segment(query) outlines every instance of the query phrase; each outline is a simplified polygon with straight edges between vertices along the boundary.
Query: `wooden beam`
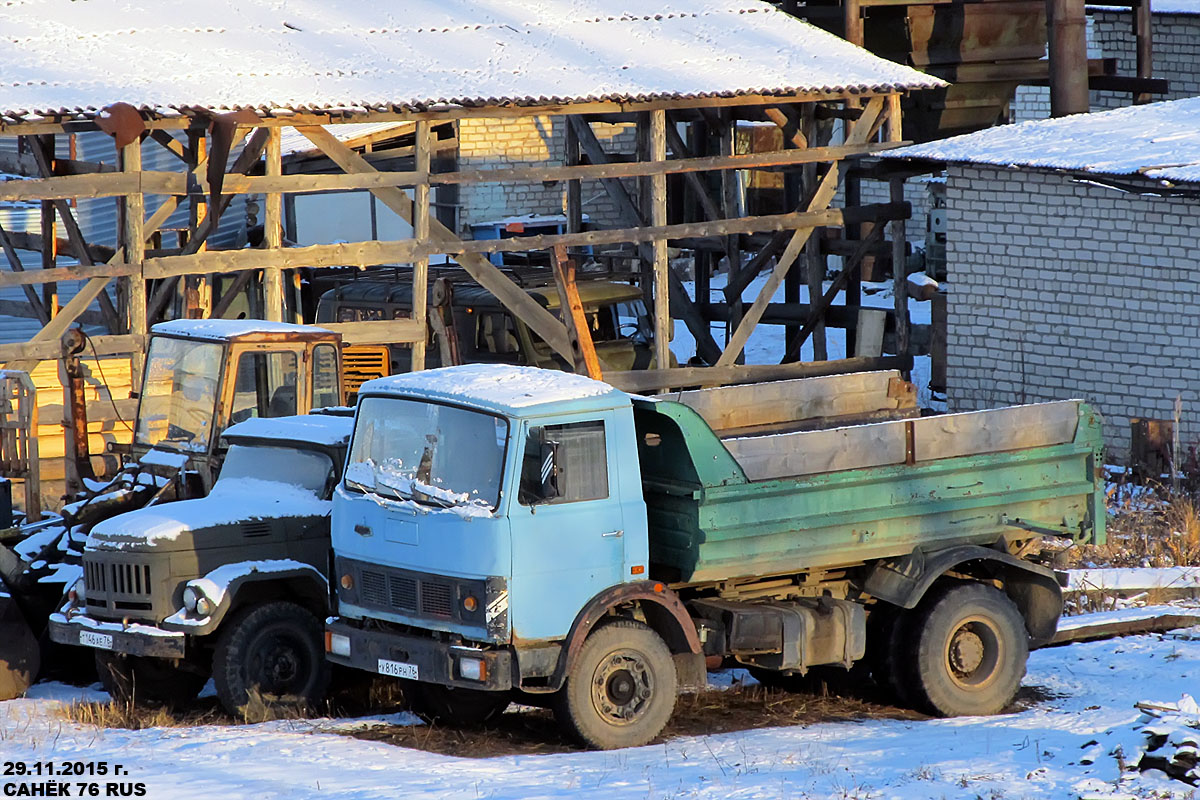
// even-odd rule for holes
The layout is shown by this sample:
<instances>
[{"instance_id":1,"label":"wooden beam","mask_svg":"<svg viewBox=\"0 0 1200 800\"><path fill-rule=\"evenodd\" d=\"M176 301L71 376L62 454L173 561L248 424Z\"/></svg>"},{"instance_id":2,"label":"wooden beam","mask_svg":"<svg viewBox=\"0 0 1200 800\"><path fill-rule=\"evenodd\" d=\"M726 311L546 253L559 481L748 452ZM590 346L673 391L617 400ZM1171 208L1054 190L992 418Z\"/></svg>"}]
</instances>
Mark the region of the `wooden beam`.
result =
<instances>
[{"instance_id":1,"label":"wooden beam","mask_svg":"<svg viewBox=\"0 0 1200 800\"><path fill-rule=\"evenodd\" d=\"M907 254L906 227L904 219L895 219L890 224L890 232L892 243L892 257L894 312L896 336L896 354L907 355L909 347L908 285L906 266ZM889 181L890 199L895 202L904 202L904 177L895 177Z\"/></svg>"},{"instance_id":2,"label":"wooden beam","mask_svg":"<svg viewBox=\"0 0 1200 800\"><path fill-rule=\"evenodd\" d=\"M320 327L342 334L344 344L390 344L413 343L425 336L425 326L413 319L401 318L400 319L341 323L321 323Z\"/></svg>"},{"instance_id":3,"label":"wooden beam","mask_svg":"<svg viewBox=\"0 0 1200 800\"><path fill-rule=\"evenodd\" d=\"M818 362L760 365L734 365L726 367L681 367L666 369L610 372L605 375L605 381L627 392L644 393L687 387L729 385L889 369L911 370L912 358L882 357L878 358L853 358Z\"/></svg>"},{"instance_id":4,"label":"wooden beam","mask_svg":"<svg viewBox=\"0 0 1200 800\"><path fill-rule=\"evenodd\" d=\"M716 366L726 366L733 363L741 352L777 289L816 226L812 225L796 229L793 233L787 247L750 308L739 322ZM861 117L854 123L846 138L848 145L860 144L866 141L876 129L876 123L883 111L883 98L873 98ZM838 187L838 165L835 161L823 178L808 205L809 213L829 208ZM882 230L882 226L876 225L872 232ZM841 274L848 274L849 268ZM818 311L814 305L814 315Z\"/></svg>"},{"instance_id":5,"label":"wooden beam","mask_svg":"<svg viewBox=\"0 0 1200 800\"><path fill-rule=\"evenodd\" d=\"M39 362L58 359L62 354L62 345L58 338L0 345L0 362L7 362L5 369L27 371ZM94 345L97 356L132 354L140 353L144 346L144 338L130 335L102 335L89 338L90 345L87 352L90 356ZM66 312L70 304L62 309ZM64 333L69 326L63 326Z\"/></svg>"},{"instance_id":6,"label":"wooden beam","mask_svg":"<svg viewBox=\"0 0 1200 800\"><path fill-rule=\"evenodd\" d=\"M43 325L49 322L50 316L38 295L31 285L21 285L26 299L35 316ZM24 272L24 267L6 230L0 224L0 246L2 246L11 268L15 272Z\"/></svg>"},{"instance_id":7,"label":"wooden beam","mask_svg":"<svg viewBox=\"0 0 1200 800\"><path fill-rule=\"evenodd\" d=\"M181 141L165 131L159 130L155 130L150 132L149 136L166 150L174 155L185 164L189 164L192 158L190 148L186 147Z\"/></svg>"},{"instance_id":8,"label":"wooden beam","mask_svg":"<svg viewBox=\"0 0 1200 800\"><path fill-rule=\"evenodd\" d=\"M516 316L523 321L557 352L567 358L571 357L570 346L565 329L562 324L509 278L483 257L465 253L457 261L473 279L489 291ZM374 172L374 168L356 153L319 126L299 126L298 129L346 172ZM403 191L395 188L372 189L373 194L409 223L413 221L412 202ZM438 221L430 219L430 236L440 245L452 245L460 243L459 238Z\"/></svg>"},{"instance_id":9,"label":"wooden beam","mask_svg":"<svg viewBox=\"0 0 1200 800\"><path fill-rule=\"evenodd\" d=\"M283 275L281 270L274 266L265 266L263 272L263 293L265 308L265 317L268 321L283 322ZM265 195L264 237L263 244L268 251L277 250L282 246L282 194L273 192ZM265 171L267 176L276 177L282 175L281 140L281 133L277 128L268 129L265 152Z\"/></svg>"},{"instance_id":10,"label":"wooden beam","mask_svg":"<svg viewBox=\"0 0 1200 800\"><path fill-rule=\"evenodd\" d=\"M504 119L571 114L633 113L658 109L673 110L700 110L728 107L834 102L853 97L871 97L885 92L820 91L786 94L749 94L726 97L670 98L631 102L603 101L541 105L491 105L446 107L428 111L395 109L386 111L337 109L327 112L283 113L262 119L260 124L269 127L305 126L373 122L406 122L424 119L434 124L467 118L480 119ZM0 135L29 135L97 130L94 112L85 112L70 119L29 121L19 120L0 120ZM157 117L146 120L147 130L183 130L197 126L198 122L192 116Z\"/></svg>"},{"instance_id":11,"label":"wooden beam","mask_svg":"<svg viewBox=\"0 0 1200 800\"><path fill-rule=\"evenodd\" d=\"M671 301L682 315L686 324L696 341L699 356L707 362L715 361L721 351L712 336L709 324L696 309L677 276L669 274ZM618 211L627 226L645 227L646 222L622 183L616 178L601 180L603 188L616 205ZM581 147L593 163L607 163L609 159L588 123L580 117L571 116L568 123L575 127ZM645 246L638 249L644 261L653 262L652 248Z\"/></svg>"},{"instance_id":12,"label":"wooden beam","mask_svg":"<svg viewBox=\"0 0 1200 800\"><path fill-rule=\"evenodd\" d=\"M415 131L415 146L416 150L415 165L417 174L425 177L417 182L413 191L413 221L414 238L419 246L428 243L430 232L430 193L429 176L431 160L431 130L428 121L418 121ZM412 295L412 319L424 329L428 314L427 304L428 296L428 279L429 257L423 254L413 260ZM410 371L423 370L425 366L427 337L423 336L412 343L410 358Z\"/></svg>"},{"instance_id":13,"label":"wooden beam","mask_svg":"<svg viewBox=\"0 0 1200 800\"><path fill-rule=\"evenodd\" d=\"M665 368L671 365L670 334L673 325L670 312L670 281L666 237L656 237L652 242L653 254L652 269L654 277L654 346L657 367ZM650 209L652 226L661 229L667 226L667 196L666 175L660 172L651 176ZM663 109L650 112L650 157L652 162L666 162L666 113Z\"/></svg>"},{"instance_id":14,"label":"wooden beam","mask_svg":"<svg viewBox=\"0 0 1200 800\"><path fill-rule=\"evenodd\" d=\"M134 269L127 279L128 295L127 315L125 330L131 335L142 336L147 333L147 307L146 284L140 270L144 259L145 241L144 225L145 219L144 197L140 190L129 193L124 200L124 228L122 232L121 241L125 251L125 263ZM136 139L121 149L121 167L127 173L134 176L141 171L142 163L141 140ZM134 386L141 371L141 364L134 364L133 368Z\"/></svg>"},{"instance_id":15,"label":"wooden beam","mask_svg":"<svg viewBox=\"0 0 1200 800\"><path fill-rule=\"evenodd\" d=\"M683 173L692 189L704 212L706 218L711 220L720 219L721 215L709 193L708 188L692 169ZM679 163L693 163L704 159L696 159L692 156L674 124L666 125L667 142ZM672 166L676 162L667 162Z\"/></svg>"},{"instance_id":16,"label":"wooden beam","mask_svg":"<svg viewBox=\"0 0 1200 800\"><path fill-rule=\"evenodd\" d=\"M573 369L578 374L584 374L595 380L603 380L601 368L575 279L575 265L573 260L568 258L566 248L560 245L553 248L551 261L563 317L573 349Z\"/></svg>"}]
</instances>

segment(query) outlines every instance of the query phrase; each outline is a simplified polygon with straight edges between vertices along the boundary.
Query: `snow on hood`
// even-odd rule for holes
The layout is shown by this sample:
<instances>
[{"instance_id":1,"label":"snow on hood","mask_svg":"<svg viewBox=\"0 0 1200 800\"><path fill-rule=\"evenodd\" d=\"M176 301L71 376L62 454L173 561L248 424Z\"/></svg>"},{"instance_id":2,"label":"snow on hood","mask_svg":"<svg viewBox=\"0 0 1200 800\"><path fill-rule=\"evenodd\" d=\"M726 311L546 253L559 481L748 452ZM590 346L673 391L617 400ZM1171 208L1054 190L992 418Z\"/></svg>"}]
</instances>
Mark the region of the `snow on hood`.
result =
<instances>
[{"instance_id":1,"label":"snow on hood","mask_svg":"<svg viewBox=\"0 0 1200 800\"><path fill-rule=\"evenodd\" d=\"M224 431L222 436L230 439L240 437L277 440L286 445L295 442L307 442L320 445L333 446L347 443L353 429L353 417L323 414L266 418L251 418L231 426Z\"/></svg>"},{"instance_id":2,"label":"snow on hood","mask_svg":"<svg viewBox=\"0 0 1200 800\"><path fill-rule=\"evenodd\" d=\"M331 501L320 499L311 492L295 485L277 481L247 478L226 484L218 483L208 497L171 503L132 511L103 521L94 526L87 540L86 547L93 548L100 546L120 549L176 540L182 533L255 519L314 516L323 516L331 512Z\"/></svg>"}]
</instances>

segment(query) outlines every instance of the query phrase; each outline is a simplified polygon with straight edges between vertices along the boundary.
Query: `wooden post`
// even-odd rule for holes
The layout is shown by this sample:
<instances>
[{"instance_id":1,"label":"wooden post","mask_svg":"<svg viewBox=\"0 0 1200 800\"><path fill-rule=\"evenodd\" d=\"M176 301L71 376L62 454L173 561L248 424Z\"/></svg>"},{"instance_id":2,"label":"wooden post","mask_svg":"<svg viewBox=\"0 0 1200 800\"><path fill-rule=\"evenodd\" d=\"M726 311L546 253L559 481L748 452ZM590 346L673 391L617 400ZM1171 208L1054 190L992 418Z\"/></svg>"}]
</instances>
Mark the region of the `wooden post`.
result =
<instances>
[{"instance_id":1,"label":"wooden post","mask_svg":"<svg viewBox=\"0 0 1200 800\"><path fill-rule=\"evenodd\" d=\"M582 205L581 180L568 180L566 189L565 206L565 212L567 223L567 232L572 233L582 232ZM578 134L568 118L562 116L561 123L564 127L565 137L565 156L564 161L567 166L578 166L581 161Z\"/></svg>"},{"instance_id":2,"label":"wooden post","mask_svg":"<svg viewBox=\"0 0 1200 800\"><path fill-rule=\"evenodd\" d=\"M55 205L53 201L43 199L40 210L40 225L42 240L41 260L43 270L56 268L58 244L57 239ZM55 157L55 138L53 134L26 138L32 147L39 148L44 155L46 164L52 164ZM42 286L42 302L51 318L58 313L59 303L57 283L49 282Z\"/></svg>"},{"instance_id":3,"label":"wooden post","mask_svg":"<svg viewBox=\"0 0 1200 800\"><path fill-rule=\"evenodd\" d=\"M281 268L268 266L263 271L264 316L269 321L281 322L284 318L283 276ZM276 249L282 246L282 193L270 192L265 195L264 237L263 244L266 249ZM281 154L281 130L275 126L268 129L265 152L265 175L270 176L278 176L282 174Z\"/></svg>"},{"instance_id":4,"label":"wooden post","mask_svg":"<svg viewBox=\"0 0 1200 800\"><path fill-rule=\"evenodd\" d=\"M1141 78L1153 78L1153 41L1151 0L1139 0L1134 4L1133 15L1133 23L1136 46L1136 77ZM1144 104L1152 101L1153 97L1150 93L1135 93L1133 100L1134 104Z\"/></svg>"},{"instance_id":5,"label":"wooden post","mask_svg":"<svg viewBox=\"0 0 1200 800\"><path fill-rule=\"evenodd\" d=\"M726 332L726 343L741 321L744 307L741 290L735 291L732 287L739 284L737 280L742 268L739 240L736 234L725 238L725 250L727 255L728 265L725 295L730 311ZM731 219L739 216L739 173L733 170L721 171L722 209L724 218ZM720 145L722 156L731 156L736 154L736 121L730 115L722 115L725 126L721 132Z\"/></svg>"},{"instance_id":6,"label":"wooden post","mask_svg":"<svg viewBox=\"0 0 1200 800\"><path fill-rule=\"evenodd\" d=\"M211 304L207 302L205 297L208 293L207 281L204 275L191 275L184 278L184 318L207 318L211 312ZM189 219L189 244L199 236L199 231L208 214L207 194L190 196ZM207 137L204 131L188 131L189 149L192 156L192 170L207 160ZM192 252L206 252L207 246L202 242L197 246L193 244Z\"/></svg>"},{"instance_id":7,"label":"wooden post","mask_svg":"<svg viewBox=\"0 0 1200 800\"><path fill-rule=\"evenodd\" d=\"M430 226L430 186L429 182L431 141L431 129L428 121L421 120L416 123L415 136L415 168L420 177L414 187L413 214L414 239L419 247L429 242ZM413 279L413 319L421 325L425 335L411 344L411 371L424 370L426 357L426 344L428 336L427 319L428 277L429 256L423 253L414 260Z\"/></svg>"},{"instance_id":8,"label":"wooden post","mask_svg":"<svg viewBox=\"0 0 1200 800\"><path fill-rule=\"evenodd\" d=\"M552 251L552 262L556 284L560 300L561 316L566 326L574 357L574 370L596 380L602 380L601 368L576 284L574 261L568 258L566 247L558 244Z\"/></svg>"},{"instance_id":9,"label":"wooden post","mask_svg":"<svg viewBox=\"0 0 1200 800\"><path fill-rule=\"evenodd\" d=\"M824 293L823 284L826 271L826 257L821 253L822 237L822 228L816 228L810 236L806 245L807 261L808 308L813 309L817 300ZM811 332L813 347L813 360L818 361L828 360L827 342L824 321L818 321ZM810 147L819 144L818 137L819 133L814 104L807 104L802 112L804 132ZM818 165L814 163L805 163L803 170L802 186L805 197L811 196L818 186ZM790 342L799 335L799 328L796 333L787 335L786 341ZM800 360L798 348L796 358Z\"/></svg>"},{"instance_id":10,"label":"wooden post","mask_svg":"<svg viewBox=\"0 0 1200 800\"><path fill-rule=\"evenodd\" d=\"M126 328L131 335L146 335L148 327L146 285L141 272L145 251L144 219L144 195L140 192L125 195L122 243L127 264L136 265L136 271L126 279L128 283L128 299ZM136 139L121 149L121 169L127 173L139 173L142 167L141 139ZM139 386L141 364L134 358L134 386Z\"/></svg>"},{"instance_id":11,"label":"wooden post","mask_svg":"<svg viewBox=\"0 0 1200 800\"><path fill-rule=\"evenodd\" d=\"M844 0L844 38L848 41L861 47L864 46L864 29L862 9L857 0Z\"/></svg>"},{"instance_id":12,"label":"wooden post","mask_svg":"<svg viewBox=\"0 0 1200 800\"><path fill-rule=\"evenodd\" d=\"M653 272L654 276L655 356L658 369L670 367L670 331L671 321L669 303L669 288L670 280L666 238L656 238L653 242ZM665 110L650 111L650 142L651 160L655 162L666 162L666 114ZM651 224L656 227L667 225L666 174L660 172L652 175L651 194Z\"/></svg>"},{"instance_id":13,"label":"wooden post","mask_svg":"<svg viewBox=\"0 0 1200 800\"><path fill-rule=\"evenodd\" d=\"M909 324L906 262L907 254L905 220L899 219L890 221L892 245L892 261L896 343L896 355L907 356L909 343ZM890 181L890 201L895 202L904 202L904 177L892 177Z\"/></svg>"}]
</instances>

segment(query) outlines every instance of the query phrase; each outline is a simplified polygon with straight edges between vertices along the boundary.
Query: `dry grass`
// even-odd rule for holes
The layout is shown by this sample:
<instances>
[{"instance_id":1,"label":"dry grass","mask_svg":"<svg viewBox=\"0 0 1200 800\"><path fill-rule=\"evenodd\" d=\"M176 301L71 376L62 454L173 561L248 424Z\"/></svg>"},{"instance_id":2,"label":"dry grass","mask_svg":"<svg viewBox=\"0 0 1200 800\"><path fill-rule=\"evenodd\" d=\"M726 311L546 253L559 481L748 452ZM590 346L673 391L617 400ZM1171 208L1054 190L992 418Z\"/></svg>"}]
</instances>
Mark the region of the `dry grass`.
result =
<instances>
[{"instance_id":1,"label":"dry grass","mask_svg":"<svg viewBox=\"0 0 1200 800\"><path fill-rule=\"evenodd\" d=\"M1108 499L1107 542L1104 546L1086 545L1065 550L1059 556L1056 566L1062 568L1090 566L1105 567L1155 567L1200 565L1200 501L1189 495L1170 496L1169 492L1144 491L1135 495L1118 487L1110 492Z\"/></svg>"},{"instance_id":2,"label":"dry grass","mask_svg":"<svg viewBox=\"0 0 1200 800\"><path fill-rule=\"evenodd\" d=\"M128 702L74 702L56 709L57 716L72 722L104 728L139 730L150 728L171 728L210 725L232 724L236 721L224 713L213 699L198 701L186 711L173 711L163 707L152 708Z\"/></svg>"}]
</instances>

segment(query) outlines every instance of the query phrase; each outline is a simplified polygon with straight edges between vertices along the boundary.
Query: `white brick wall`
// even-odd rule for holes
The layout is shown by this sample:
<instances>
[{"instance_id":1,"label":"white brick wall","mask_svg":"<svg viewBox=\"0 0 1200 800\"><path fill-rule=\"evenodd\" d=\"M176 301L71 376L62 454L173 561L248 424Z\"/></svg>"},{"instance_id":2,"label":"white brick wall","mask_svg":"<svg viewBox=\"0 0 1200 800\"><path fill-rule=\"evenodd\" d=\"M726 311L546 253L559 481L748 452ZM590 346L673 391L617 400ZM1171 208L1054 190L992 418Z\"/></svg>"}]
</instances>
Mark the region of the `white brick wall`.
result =
<instances>
[{"instance_id":1,"label":"white brick wall","mask_svg":"<svg viewBox=\"0 0 1200 800\"><path fill-rule=\"evenodd\" d=\"M464 170L561 165L565 163L565 117L542 117L510 119L463 119L459 129L459 167ZM460 191L460 232L469 233L471 224L521 214L564 214L566 183L560 182L547 186L539 182L514 184L464 184ZM581 185L583 212L588 215L592 224L601 227L622 227L615 207L599 182L589 181ZM634 152L635 147L635 126L594 124L593 129L601 143L610 154ZM635 185L631 181L627 186L636 197Z\"/></svg>"},{"instance_id":2,"label":"white brick wall","mask_svg":"<svg viewBox=\"0 0 1200 800\"><path fill-rule=\"evenodd\" d=\"M1155 96L1154 100L1171 100L1200 95L1200 16L1154 12L1152 18L1154 78L1166 78L1170 82L1169 92L1163 96ZM1135 41L1132 31L1132 14L1099 11L1094 13L1094 26L1096 41L1106 57L1118 58L1118 75L1136 75L1136 60ZM1092 92L1092 108L1113 108L1131 105L1130 95L1126 93Z\"/></svg>"},{"instance_id":3,"label":"white brick wall","mask_svg":"<svg viewBox=\"0 0 1200 800\"><path fill-rule=\"evenodd\" d=\"M1130 416L1171 418L1177 393L1183 397L1182 443L1191 444L1200 439L1200 314L1200 277L1193 254L1200 246L1197 201L1135 195L1072 181L1069 177L1044 171L952 166L948 178L948 400L952 411L1080 397L1092 401L1105 417L1105 437L1114 458L1123 458L1128 448Z\"/></svg>"}]
</instances>

